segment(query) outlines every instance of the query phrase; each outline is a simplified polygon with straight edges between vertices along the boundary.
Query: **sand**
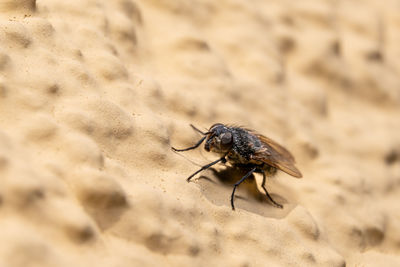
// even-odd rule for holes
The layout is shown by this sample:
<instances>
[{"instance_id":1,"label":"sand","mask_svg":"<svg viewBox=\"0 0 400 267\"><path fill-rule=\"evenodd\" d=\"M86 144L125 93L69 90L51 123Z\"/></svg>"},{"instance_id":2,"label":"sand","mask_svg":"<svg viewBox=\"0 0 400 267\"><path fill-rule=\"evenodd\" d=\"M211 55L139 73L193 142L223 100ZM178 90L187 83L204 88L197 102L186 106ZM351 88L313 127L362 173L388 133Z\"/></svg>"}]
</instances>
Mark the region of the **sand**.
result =
<instances>
[{"instance_id":1,"label":"sand","mask_svg":"<svg viewBox=\"0 0 400 267\"><path fill-rule=\"evenodd\" d=\"M400 6L398 1L349 1L175 0L56 1L48 0L0 0L0 208L0 266L299 266L400 266L400 45ZM184 178L218 157L201 149L178 154L171 151L170 146L188 147L201 138L188 124L206 129L216 122L237 124L252 128L286 146L295 156L304 178L297 180L282 172L267 181L267 188L276 201L284 204L284 209L278 209L268 202L260 189L261 178L258 174L241 185L237 192L236 211L232 211L229 200L233 184L242 174L220 165L199 175L189 184Z\"/></svg>"}]
</instances>

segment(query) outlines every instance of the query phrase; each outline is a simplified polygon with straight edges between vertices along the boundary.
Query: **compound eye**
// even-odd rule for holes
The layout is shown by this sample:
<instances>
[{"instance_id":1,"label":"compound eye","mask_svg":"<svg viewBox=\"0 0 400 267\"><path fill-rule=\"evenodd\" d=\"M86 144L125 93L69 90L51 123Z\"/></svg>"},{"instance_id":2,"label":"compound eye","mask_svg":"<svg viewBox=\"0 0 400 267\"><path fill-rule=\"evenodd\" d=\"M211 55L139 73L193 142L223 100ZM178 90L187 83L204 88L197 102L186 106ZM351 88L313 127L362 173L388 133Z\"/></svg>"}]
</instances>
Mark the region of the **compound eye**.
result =
<instances>
[{"instance_id":1,"label":"compound eye","mask_svg":"<svg viewBox=\"0 0 400 267\"><path fill-rule=\"evenodd\" d=\"M221 144L223 145L227 145L231 143L232 141L232 134L229 132L225 133L224 133L220 135Z\"/></svg>"}]
</instances>

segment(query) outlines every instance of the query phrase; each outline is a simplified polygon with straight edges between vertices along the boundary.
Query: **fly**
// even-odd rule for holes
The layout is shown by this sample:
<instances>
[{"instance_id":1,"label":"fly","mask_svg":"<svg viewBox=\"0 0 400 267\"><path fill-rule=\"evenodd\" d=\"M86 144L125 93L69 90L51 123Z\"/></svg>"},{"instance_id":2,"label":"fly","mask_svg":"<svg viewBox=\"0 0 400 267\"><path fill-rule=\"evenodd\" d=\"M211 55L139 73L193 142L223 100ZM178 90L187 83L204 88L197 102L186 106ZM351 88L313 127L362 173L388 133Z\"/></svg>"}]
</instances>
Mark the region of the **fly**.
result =
<instances>
[{"instance_id":1,"label":"fly","mask_svg":"<svg viewBox=\"0 0 400 267\"><path fill-rule=\"evenodd\" d=\"M285 148L269 138L260 134L255 131L244 128L225 125L220 123L215 123L207 132L203 132L192 125L191 126L194 130L204 135L195 145L184 149L171 148L177 152L181 152L196 149L205 141L204 147L206 151L215 153L220 155L220 158L202 167L187 178L188 183L197 174L205 170L218 163L224 163L229 162L232 166L240 168L248 171L239 181L235 183L231 196L231 208L235 211L234 200L236 188L246 179L254 173L262 173L263 179L261 186L269 200L277 207L282 208L284 207L275 201L269 194L265 186L266 176L274 176L278 169L296 178L301 178L303 174L295 167L295 160L292 154Z\"/></svg>"}]
</instances>

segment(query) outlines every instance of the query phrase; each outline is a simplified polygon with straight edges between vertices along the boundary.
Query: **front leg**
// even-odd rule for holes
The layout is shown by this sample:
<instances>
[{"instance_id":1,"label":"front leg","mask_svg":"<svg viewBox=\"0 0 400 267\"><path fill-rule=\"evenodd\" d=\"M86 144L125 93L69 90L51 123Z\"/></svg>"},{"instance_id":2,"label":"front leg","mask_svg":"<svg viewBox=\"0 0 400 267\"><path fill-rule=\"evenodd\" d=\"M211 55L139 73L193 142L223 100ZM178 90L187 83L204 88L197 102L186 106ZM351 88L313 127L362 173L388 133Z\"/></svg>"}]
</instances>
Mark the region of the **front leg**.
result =
<instances>
[{"instance_id":1,"label":"front leg","mask_svg":"<svg viewBox=\"0 0 400 267\"><path fill-rule=\"evenodd\" d=\"M220 162L225 163L226 163L225 155L226 156L225 154L223 157L206 165L202 166L199 170L194 173L187 178L187 182L190 182L191 178L192 178L197 174L202 171L207 169L216 164Z\"/></svg>"},{"instance_id":2,"label":"front leg","mask_svg":"<svg viewBox=\"0 0 400 267\"><path fill-rule=\"evenodd\" d=\"M202 137L194 146L183 149L177 149L173 147L171 147L172 150L177 152L181 152L191 150L196 148L200 146L202 142L206 139L206 137Z\"/></svg>"}]
</instances>

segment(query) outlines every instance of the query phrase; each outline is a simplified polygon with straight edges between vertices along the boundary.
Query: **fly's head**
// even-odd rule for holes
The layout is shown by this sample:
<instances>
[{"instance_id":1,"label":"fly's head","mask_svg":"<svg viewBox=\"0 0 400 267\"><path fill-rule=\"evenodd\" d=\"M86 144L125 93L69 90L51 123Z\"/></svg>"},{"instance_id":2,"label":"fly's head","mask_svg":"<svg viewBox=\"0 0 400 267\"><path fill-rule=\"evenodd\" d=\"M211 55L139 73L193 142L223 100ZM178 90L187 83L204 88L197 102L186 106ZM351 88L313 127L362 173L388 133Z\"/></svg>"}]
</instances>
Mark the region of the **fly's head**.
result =
<instances>
[{"instance_id":1,"label":"fly's head","mask_svg":"<svg viewBox=\"0 0 400 267\"><path fill-rule=\"evenodd\" d=\"M231 129L222 124L218 123L219 124L215 124L208 130L207 135L205 146L205 150L209 152L210 151L218 153L225 153L229 151L232 147L233 143L233 137Z\"/></svg>"}]
</instances>

